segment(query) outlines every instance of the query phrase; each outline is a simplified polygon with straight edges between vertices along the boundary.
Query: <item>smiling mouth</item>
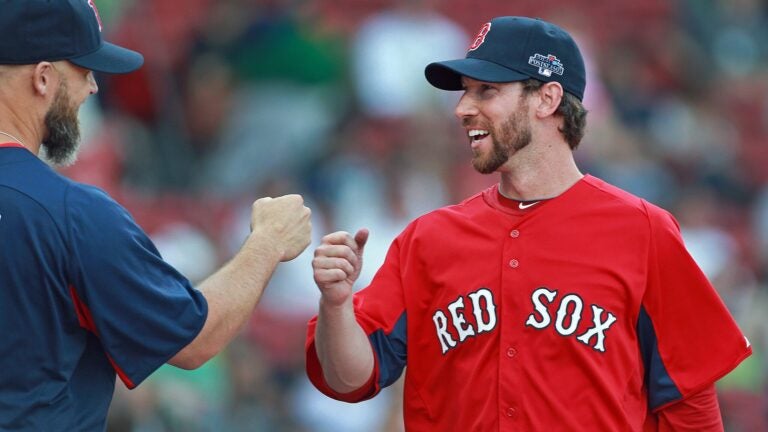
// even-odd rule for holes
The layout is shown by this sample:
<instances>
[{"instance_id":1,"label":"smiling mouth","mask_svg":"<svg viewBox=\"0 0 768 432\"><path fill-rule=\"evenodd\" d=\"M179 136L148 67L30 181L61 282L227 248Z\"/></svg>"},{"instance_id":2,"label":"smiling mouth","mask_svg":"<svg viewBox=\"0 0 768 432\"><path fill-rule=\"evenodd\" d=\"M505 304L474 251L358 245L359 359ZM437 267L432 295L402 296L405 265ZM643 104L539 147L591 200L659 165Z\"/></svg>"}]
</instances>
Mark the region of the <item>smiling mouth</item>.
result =
<instances>
[{"instance_id":1,"label":"smiling mouth","mask_svg":"<svg viewBox=\"0 0 768 432\"><path fill-rule=\"evenodd\" d=\"M473 141L478 141L483 139L484 138L489 135L489 132L486 130L477 129L473 129L468 132L469 139Z\"/></svg>"},{"instance_id":2,"label":"smiling mouth","mask_svg":"<svg viewBox=\"0 0 768 432\"><path fill-rule=\"evenodd\" d=\"M470 129L467 133L470 143L474 146L473 144L478 143L489 135L489 131L481 129Z\"/></svg>"}]
</instances>

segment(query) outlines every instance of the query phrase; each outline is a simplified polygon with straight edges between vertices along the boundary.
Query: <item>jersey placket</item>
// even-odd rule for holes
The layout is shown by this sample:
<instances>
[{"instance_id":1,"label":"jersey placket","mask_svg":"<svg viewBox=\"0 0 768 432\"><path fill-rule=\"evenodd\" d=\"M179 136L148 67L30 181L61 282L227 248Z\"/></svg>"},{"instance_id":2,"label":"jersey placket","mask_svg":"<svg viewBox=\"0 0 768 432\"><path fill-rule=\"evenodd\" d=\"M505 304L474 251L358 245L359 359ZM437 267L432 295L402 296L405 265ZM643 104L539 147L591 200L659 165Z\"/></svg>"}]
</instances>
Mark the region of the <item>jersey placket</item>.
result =
<instances>
[{"instance_id":1,"label":"jersey placket","mask_svg":"<svg viewBox=\"0 0 768 432\"><path fill-rule=\"evenodd\" d=\"M520 290L522 275L525 270L525 258L521 244L524 233L520 226L521 218L517 216L507 217L511 223L506 231L501 259L501 278L500 295L501 299L499 351L499 398L498 402L499 416L499 430L504 431L520 430L522 411L522 384L520 380L522 368L520 362L522 353L520 342L522 331L518 324L521 320L522 311L516 292Z\"/></svg>"}]
</instances>

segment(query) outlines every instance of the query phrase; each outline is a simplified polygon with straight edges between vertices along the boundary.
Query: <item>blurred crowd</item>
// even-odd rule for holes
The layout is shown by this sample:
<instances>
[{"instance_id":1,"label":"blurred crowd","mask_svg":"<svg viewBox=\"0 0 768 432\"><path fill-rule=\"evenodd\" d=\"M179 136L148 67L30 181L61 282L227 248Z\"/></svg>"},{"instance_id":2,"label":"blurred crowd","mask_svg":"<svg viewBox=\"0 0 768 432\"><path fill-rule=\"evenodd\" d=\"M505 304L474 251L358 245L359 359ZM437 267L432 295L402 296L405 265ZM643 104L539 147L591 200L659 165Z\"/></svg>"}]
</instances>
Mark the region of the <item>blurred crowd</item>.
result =
<instances>
[{"instance_id":1,"label":"blurred crowd","mask_svg":"<svg viewBox=\"0 0 768 432\"><path fill-rule=\"evenodd\" d=\"M147 63L138 73L98 78L101 92L80 111L85 140L78 163L62 171L69 177L104 188L130 210L156 243L163 256L193 281L201 280L238 250L249 230L250 203L258 197L300 192L313 210L314 243L300 258L279 267L250 324L230 348L194 373L165 366L138 388L128 392L119 382L107 429L113 432L214 431L389 432L402 430L399 383L369 402L353 405L332 401L315 390L305 377L303 347L307 321L316 311L318 296L311 275L312 250L324 233L366 227L372 231L359 288L374 275L390 243L409 220L435 208L460 201L496 181L496 176L482 176L471 170L469 147L452 113L459 94L434 90L423 77L424 66L431 61L463 57L472 35L494 15L524 15L544 18L570 30L582 48L588 71L585 105L589 111L587 135L575 155L582 169L668 209L678 218L689 250L714 284L753 345L754 355L717 384L726 431L768 431L768 245L768 3L764 0L517 0L96 0L111 40L144 53Z\"/></svg>"}]
</instances>

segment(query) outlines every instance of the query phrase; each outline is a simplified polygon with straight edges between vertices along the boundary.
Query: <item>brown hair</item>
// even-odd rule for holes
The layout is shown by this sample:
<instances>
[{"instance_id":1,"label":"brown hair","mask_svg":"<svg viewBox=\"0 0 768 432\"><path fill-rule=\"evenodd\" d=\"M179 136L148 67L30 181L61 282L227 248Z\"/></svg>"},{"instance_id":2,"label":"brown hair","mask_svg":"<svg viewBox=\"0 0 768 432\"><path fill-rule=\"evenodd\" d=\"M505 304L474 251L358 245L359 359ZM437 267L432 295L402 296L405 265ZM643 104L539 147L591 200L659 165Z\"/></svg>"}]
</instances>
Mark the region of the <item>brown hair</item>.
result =
<instances>
[{"instance_id":1,"label":"brown hair","mask_svg":"<svg viewBox=\"0 0 768 432\"><path fill-rule=\"evenodd\" d=\"M587 111L577 97L567 92L563 92L563 97L557 109L556 114L563 117L563 124L558 129L572 150L577 148L585 133ZM521 82L523 86L523 91L526 96L540 89L545 83L535 79L528 79Z\"/></svg>"}]
</instances>

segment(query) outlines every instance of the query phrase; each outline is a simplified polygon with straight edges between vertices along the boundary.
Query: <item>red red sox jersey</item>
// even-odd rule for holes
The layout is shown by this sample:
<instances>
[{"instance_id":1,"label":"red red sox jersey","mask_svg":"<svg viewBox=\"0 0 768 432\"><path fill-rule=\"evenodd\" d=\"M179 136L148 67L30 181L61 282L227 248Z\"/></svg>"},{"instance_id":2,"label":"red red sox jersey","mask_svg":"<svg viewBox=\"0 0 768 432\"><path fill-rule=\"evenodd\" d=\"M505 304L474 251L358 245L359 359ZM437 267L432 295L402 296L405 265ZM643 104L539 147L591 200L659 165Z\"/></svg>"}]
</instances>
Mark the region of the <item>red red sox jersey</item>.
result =
<instances>
[{"instance_id":1,"label":"red red sox jersey","mask_svg":"<svg viewBox=\"0 0 768 432\"><path fill-rule=\"evenodd\" d=\"M407 431L641 431L649 411L656 411L712 384L749 356L752 350L720 298L686 250L676 222L669 213L589 175L558 197L521 209L517 202L505 199L494 186L454 206L445 207L414 220L393 242L384 263L369 286L354 295L356 318L368 336L375 354L375 374L364 389L348 394L335 393L324 380L314 347L315 318L309 324L307 344L307 373L317 388L333 398L353 402L370 398L395 381L407 365L404 394L404 417Z\"/></svg>"}]
</instances>

